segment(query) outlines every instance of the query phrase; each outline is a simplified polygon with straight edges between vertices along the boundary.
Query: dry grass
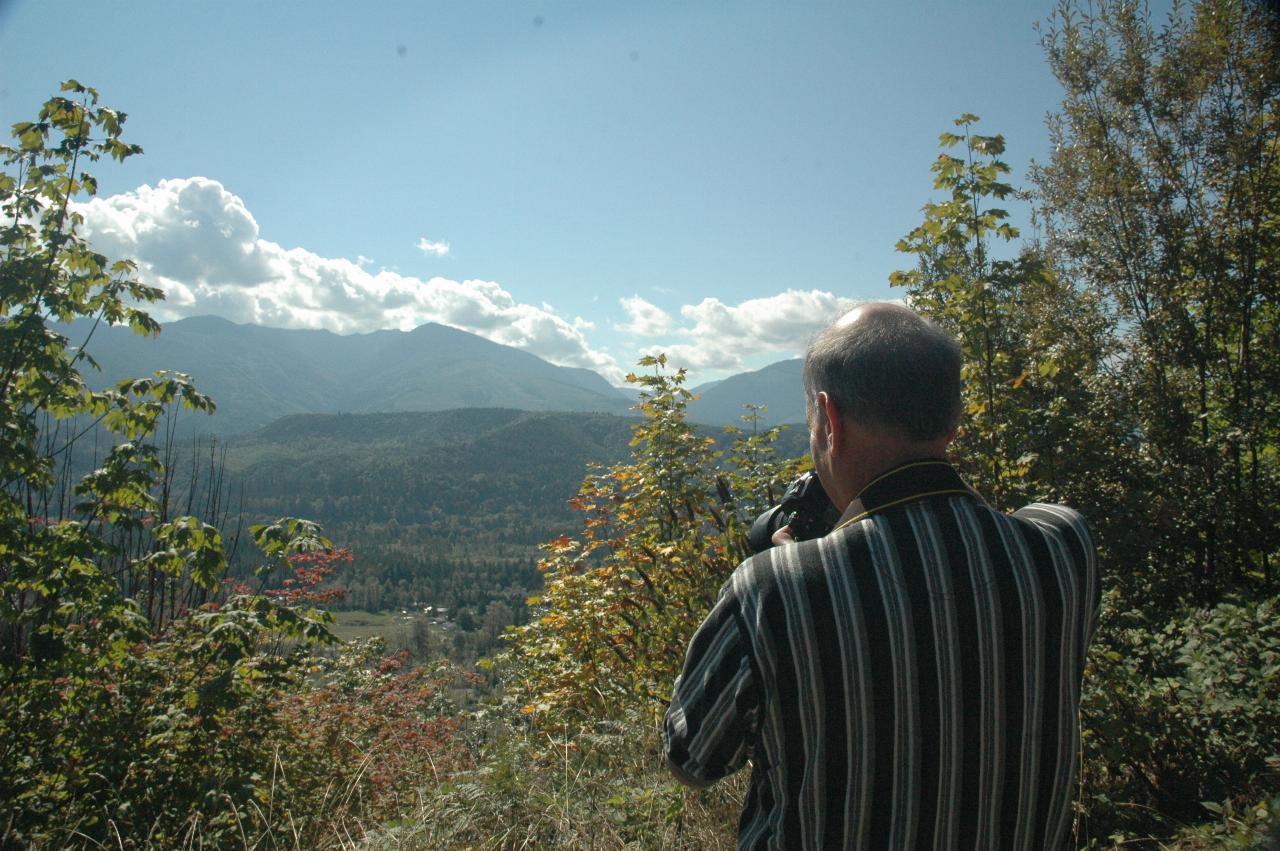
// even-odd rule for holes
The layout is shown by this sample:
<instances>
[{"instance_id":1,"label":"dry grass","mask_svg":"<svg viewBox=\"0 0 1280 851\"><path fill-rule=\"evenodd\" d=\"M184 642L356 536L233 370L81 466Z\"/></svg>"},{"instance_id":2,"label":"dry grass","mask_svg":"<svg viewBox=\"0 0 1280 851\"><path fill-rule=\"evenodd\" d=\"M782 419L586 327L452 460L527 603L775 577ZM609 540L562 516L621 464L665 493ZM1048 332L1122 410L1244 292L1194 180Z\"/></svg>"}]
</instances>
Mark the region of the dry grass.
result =
<instances>
[{"instance_id":1,"label":"dry grass","mask_svg":"<svg viewBox=\"0 0 1280 851\"><path fill-rule=\"evenodd\" d=\"M388 826L367 835L358 847L370 851L394 849L487 849L494 851L533 848L582 849L730 849L736 847L736 823L746 779L744 774L703 792L684 788L671 778L657 752L658 732L645 724L605 723L574 732L562 729L559 735L530 730L499 730L492 733L477 768L424 793L419 810L399 826Z\"/></svg>"}]
</instances>

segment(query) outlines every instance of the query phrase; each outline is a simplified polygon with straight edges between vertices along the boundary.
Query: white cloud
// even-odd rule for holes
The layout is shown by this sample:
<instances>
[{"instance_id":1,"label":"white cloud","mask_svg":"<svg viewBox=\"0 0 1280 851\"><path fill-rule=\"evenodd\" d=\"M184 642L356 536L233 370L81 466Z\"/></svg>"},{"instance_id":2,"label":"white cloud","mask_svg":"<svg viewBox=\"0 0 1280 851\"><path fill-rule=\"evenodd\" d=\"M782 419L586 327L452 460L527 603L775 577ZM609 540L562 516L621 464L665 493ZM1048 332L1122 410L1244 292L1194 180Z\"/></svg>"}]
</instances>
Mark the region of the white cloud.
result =
<instances>
[{"instance_id":1,"label":"white cloud","mask_svg":"<svg viewBox=\"0 0 1280 851\"><path fill-rule=\"evenodd\" d=\"M446 241L433 241L423 237L417 242L417 248L423 252L437 257L441 257L449 254L450 250L450 244Z\"/></svg>"},{"instance_id":2,"label":"white cloud","mask_svg":"<svg viewBox=\"0 0 1280 851\"><path fill-rule=\"evenodd\" d=\"M668 313L637 295L629 298L623 298L619 301L631 320L627 323L615 326L617 329L636 336L659 336L669 332L672 325L672 318Z\"/></svg>"},{"instance_id":3,"label":"white cloud","mask_svg":"<svg viewBox=\"0 0 1280 851\"><path fill-rule=\"evenodd\" d=\"M235 321L283 327L323 328L343 334L394 328L409 330L427 322L442 323L523 349L558 364L591 368L620 385L624 372L612 355L587 341L596 326L584 317L563 318L551 305L520 303L497 282L482 280L422 279L376 265L369 257L329 258L301 248L288 249L261 237L259 225L240 199L212 178L167 179L131 192L76 205L85 220L83 231L97 249L111 257L129 257L139 262L139 277L164 289L168 298L151 309L160 320L212 313ZM728 304L714 297L681 307L678 318L638 296L620 300L629 322L613 328L656 343L624 358L631 367L640 353L666 352L673 364L699 372L730 372L760 365L761 354L776 359L800 356L812 335L859 302L820 290L788 290L777 295ZM418 245L446 246L423 238Z\"/></svg>"},{"instance_id":4,"label":"white cloud","mask_svg":"<svg viewBox=\"0 0 1280 851\"><path fill-rule=\"evenodd\" d=\"M287 249L261 237L256 222L241 200L213 179L196 177L161 181L156 185L76 206L84 218L84 232L96 249L112 257L131 257L139 263L139 277L166 290L167 300L152 307L159 320L213 313L235 321L294 328L323 328L339 333L365 332L387 328L411 329L430 321L450 325L530 352L559 364L591 368L618 384L623 373L610 354L591 347L583 333L588 324L562 318L548 307L519 303L498 282L478 280L455 281L437 276L426 280L383 269L374 273L362 267L368 259L327 258L301 248Z\"/></svg>"},{"instance_id":5,"label":"white cloud","mask_svg":"<svg viewBox=\"0 0 1280 851\"><path fill-rule=\"evenodd\" d=\"M692 341L646 347L646 353L666 352L671 363L694 370L740 370L746 367L746 357L765 353L780 358L800 356L814 334L861 302L819 290L788 290L777 295L743 301L736 305L729 305L715 298L704 298L700 303L682 306L680 313L692 325L677 329L676 333Z\"/></svg>"}]
</instances>

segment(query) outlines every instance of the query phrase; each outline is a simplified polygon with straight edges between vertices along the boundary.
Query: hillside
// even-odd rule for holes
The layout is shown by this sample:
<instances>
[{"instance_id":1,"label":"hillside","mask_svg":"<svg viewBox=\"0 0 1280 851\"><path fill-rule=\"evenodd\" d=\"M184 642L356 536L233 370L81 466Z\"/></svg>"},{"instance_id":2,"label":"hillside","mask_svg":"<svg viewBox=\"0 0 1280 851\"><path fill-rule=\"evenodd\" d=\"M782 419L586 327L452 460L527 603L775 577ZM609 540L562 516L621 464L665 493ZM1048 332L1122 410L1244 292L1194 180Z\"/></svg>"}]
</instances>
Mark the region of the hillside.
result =
<instances>
[{"instance_id":1,"label":"hillside","mask_svg":"<svg viewBox=\"0 0 1280 851\"><path fill-rule=\"evenodd\" d=\"M573 516L566 502L575 495L590 464L610 465L627 458L635 418L599 414L518 411L512 409L466 408L436 412L289 416L228 443L227 466L232 481L243 488L245 513L257 517L304 514L336 530L375 524L388 526L392 534L386 545L451 541L472 550L492 553L521 551L561 533ZM777 447L783 455L796 456L808 451L805 430L793 426L783 431ZM706 430L723 441L718 430Z\"/></svg>"}]
</instances>

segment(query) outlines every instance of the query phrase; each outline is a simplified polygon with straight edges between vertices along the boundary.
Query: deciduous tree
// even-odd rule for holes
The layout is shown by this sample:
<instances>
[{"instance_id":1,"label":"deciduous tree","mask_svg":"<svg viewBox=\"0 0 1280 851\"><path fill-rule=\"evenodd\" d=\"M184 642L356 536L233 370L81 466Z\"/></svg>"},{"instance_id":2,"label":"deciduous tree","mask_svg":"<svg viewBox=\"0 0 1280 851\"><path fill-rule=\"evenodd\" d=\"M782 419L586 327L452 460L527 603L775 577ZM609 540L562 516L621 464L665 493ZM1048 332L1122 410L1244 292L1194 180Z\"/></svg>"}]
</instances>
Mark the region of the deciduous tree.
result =
<instances>
[{"instance_id":1,"label":"deciduous tree","mask_svg":"<svg viewBox=\"0 0 1280 851\"><path fill-rule=\"evenodd\" d=\"M777 432L738 434L727 469L719 469L713 438L700 434L686 419L686 404L693 396L684 386L685 370L667 371L665 355L641 360L654 373L627 377L641 386L641 422L634 428L632 461L589 474L573 504L583 515L582 531L576 536L565 535L544 545L545 592L532 599L531 622L512 631L510 694L528 714L564 720L570 710L584 710L584 717L618 717L641 709L655 718L665 705L689 638L714 602L720 586L745 555L745 526L769 497L769 485L793 479L798 464L774 459L770 444ZM755 426L755 412L748 412L748 425Z\"/></svg>"},{"instance_id":2,"label":"deciduous tree","mask_svg":"<svg viewBox=\"0 0 1280 851\"><path fill-rule=\"evenodd\" d=\"M1193 591L1205 600L1254 577L1273 583L1280 531L1273 519L1280 500L1280 254L1280 57L1268 18L1240 0L1209 0L1175 7L1163 27L1152 23L1139 3L1064 1L1042 34L1050 66L1065 90L1061 109L1051 120L1052 155L1033 175L1045 219L1048 248L1071 278L1104 298L1113 332L1123 343L1107 364L1131 389L1136 439L1141 445L1146 511L1132 520L1147 529L1149 546L1139 557L1170 582L1171 595Z\"/></svg>"},{"instance_id":3,"label":"deciduous tree","mask_svg":"<svg viewBox=\"0 0 1280 851\"><path fill-rule=\"evenodd\" d=\"M1099 449L1112 449L1105 436L1082 434L1085 415L1096 396L1094 381L1109 348L1095 301L1057 274L1037 245L1024 245L1017 252L999 251L999 243L1013 243L1020 235L1003 207L997 205L1017 194L1007 178L1004 136L974 133L978 117L967 113L954 120L958 131L940 134L941 152L932 167L935 187L943 196L924 206L924 221L897 243L898 250L916 256L916 268L891 274L890 283L907 288L907 303L951 331L961 346L964 419L952 451L972 482L994 505L1011 510L1031 500L1077 497L1078 484Z\"/></svg>"}]
</instances>

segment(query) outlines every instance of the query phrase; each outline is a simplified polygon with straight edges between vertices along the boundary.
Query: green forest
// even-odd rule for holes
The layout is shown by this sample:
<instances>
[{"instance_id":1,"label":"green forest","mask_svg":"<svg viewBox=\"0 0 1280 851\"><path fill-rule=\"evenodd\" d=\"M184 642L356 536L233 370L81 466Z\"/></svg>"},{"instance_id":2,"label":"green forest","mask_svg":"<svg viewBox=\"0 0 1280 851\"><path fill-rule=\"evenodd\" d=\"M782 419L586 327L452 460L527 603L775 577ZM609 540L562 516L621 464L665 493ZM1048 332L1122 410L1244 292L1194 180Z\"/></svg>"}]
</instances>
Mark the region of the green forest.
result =
<instances>
[{"instance_id":1,"label":"green forest","mask_svg":"<svg viewBox=\"0 0 1280 851\"><path fill-rule=\"evenodd\" d=\"M357 446L342 441L348 421L280 422L293 456L269 448L271 428L244 444L240 461L193 462L184 474L167 425L179 409L205 415L217 405L189 376L168 371L93 390L93 334L73 341L55 330L77 320L161 333L146 308L161 297L128 259L98 255L81 235L75 204L96 194L94 171L142 153L95 89L71 79L0 147L0 817L0 848L733 848L745 777L700 792L677 785L661 761L659 723L689 637L746 551L745 528L808 463L793 452L798 436L760 427L754 410L726 436L690 424L684 369L661 354L644 358L629 379L641 392L635 418L496 415L525 429L532 449L506 480L428 480L390 459L407 414L385 415L383 438ZM1098 538L1105 585L1101 619L1085 673L1074 847L1269 848L1280 820L1280 168L1280 18L1264 2L1198 0L1157 21L1135 3L1066 1L1039 30L1046 60L1063 89L1060 104L1046 104L1053 152L1018 184L1002 158L1009 141L972 115L938 116L940 154L920 169L921 222L898 241L903 269L890 278L905 302L951 331L964 351L965 416L953 459L990 503L1007 511L1036 500L1066 503L1087 516ZM419 590L468 609L490 655L472 666L426 633L414 655L375 639L339 640L333 610L419 604ZM452 411L422 422L419 459L462 451L496 459L506 431L477 429L477 411ZM569 448L581 455L567 509L527 525L506 490L534 500L557 487L543 456ZM226 463L274 478L243 490L256 519L241 531L219 478ZM1033 206L1034 225L1022 234L1003 205L1016 198ZM415 493L414 500L378 503L390 487ZM427 576L401 599L376 596ZM93 440L87 472L72 472ZM458 578L468 564L484 583Z\"/></svg>"}]
</instances>

